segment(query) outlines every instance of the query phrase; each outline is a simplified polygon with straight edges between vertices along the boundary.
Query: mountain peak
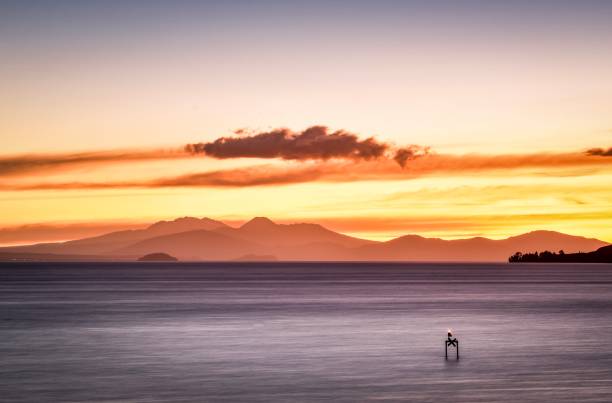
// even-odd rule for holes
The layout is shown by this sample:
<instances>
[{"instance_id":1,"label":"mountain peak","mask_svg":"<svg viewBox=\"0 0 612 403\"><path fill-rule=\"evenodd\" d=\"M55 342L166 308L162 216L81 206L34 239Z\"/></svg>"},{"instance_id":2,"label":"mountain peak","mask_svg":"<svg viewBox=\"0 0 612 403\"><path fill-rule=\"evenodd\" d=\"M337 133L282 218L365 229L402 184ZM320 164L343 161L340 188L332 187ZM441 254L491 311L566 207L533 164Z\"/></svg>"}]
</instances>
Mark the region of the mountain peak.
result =
<instances>
[{"instance_id":1,"label":"mountain peak","mask_svg":"<svg viewBox=\"0 0 612 403\"><path fill-rule=\"evenodd\" d=\"M565 234L557 231L547 230L534 230L520 235L564 235L568 235L570 234Z\"/></svg>"},{"instance_id":2,"label":"mountain peak","mask_svg":"<svg viewBox=\"0 0 612 403\"><path fill-rule=\"evenodd\" d=\"M241 229L248 228L265 228L276 227L277 224L273 222L273 221L266 217L254 217L254 218L244 224L240 227Z\"/></svg>"},{"instance_id":3,"label":"mountain peak","mask_svg":"<svg viewBox=\"0 0 612 403\"><path fill-rule=\"evenodd\" d=\"M186 217L180 217L173 220L161 220L156 222L152 224L147 228L151 229L156 228L163 226L179 223L192 223L199 222L198 218L185 216Z\"/></svg>"},{"instance_id":4,"label":"mountain peak","mask_svg":"<svg viewBox=\"0 0 612 403\"><path fill-rule=\"evenodd\" d=\"M550 230L536 230L507 238L510 239L565 239L588 240L595 240L592 238L588 238L581 236L572 235Z\"/></svg>"},{"instance_id":5,"label":"mountain peak","mask_svg":"<svg viewBox=\"0 0 612 403\"><path fill-rule=\"evenodd\" d=\"M166 232L164 231L176 232L200 229L208 229L208 230L227 226L223 223L206 217L200 219L200 218L185 216L169 221L159 221L153 224L148 227L149 230Z\"/></svg>"}]
</instances>

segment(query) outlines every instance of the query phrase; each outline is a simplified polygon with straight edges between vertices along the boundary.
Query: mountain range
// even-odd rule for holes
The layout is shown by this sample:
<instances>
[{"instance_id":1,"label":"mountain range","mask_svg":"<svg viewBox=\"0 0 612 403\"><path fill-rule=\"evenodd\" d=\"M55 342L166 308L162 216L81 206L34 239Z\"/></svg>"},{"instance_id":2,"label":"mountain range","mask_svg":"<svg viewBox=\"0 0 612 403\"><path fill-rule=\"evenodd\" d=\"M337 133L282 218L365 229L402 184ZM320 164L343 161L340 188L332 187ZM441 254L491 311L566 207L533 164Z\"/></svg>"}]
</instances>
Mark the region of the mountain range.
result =
<instances>
[{"instance_id":1,"label":"mountain range","mask_svg":"<svg viewBox=\"0 0 612 403\"><path fill-rule=\"evenodd\" d=\"M332 231L320 225L307 223L289 224L278 224L265 217L256 217L239 227L232 227L222 222L208 218L183 217L172 221L160 221L144 229L116 231L102 235L64 242L27 245L0 248L0 260L133 260L147 254L158 253L167 253L181 260L206 261L249 260L250 256L272 260L329 261L506 261L509 256L518 251L563 250L568 253L593 250L608 245L605 241L549 231L536 231L499 240L494 240L481 237L453 240L407 235L383 242L360 239Z\"/></svg>"}]
</instances>

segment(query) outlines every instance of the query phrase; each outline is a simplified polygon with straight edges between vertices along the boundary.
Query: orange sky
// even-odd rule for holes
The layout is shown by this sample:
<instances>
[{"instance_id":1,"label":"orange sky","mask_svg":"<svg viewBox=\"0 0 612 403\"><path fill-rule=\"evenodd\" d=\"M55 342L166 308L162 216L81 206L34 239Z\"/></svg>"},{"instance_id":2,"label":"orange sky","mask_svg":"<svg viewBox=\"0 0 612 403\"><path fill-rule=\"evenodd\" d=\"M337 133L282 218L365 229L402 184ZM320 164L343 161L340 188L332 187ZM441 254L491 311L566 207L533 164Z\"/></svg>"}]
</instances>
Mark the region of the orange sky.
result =
<instances>
[{"instance_id":1,"label":"orange sky","mask_svg":"<svg viewBox=\"0 0 612 403\"><path fill-rule=\"evenodd\" d=\"M432 6L381 1L377 6L358 3L350 7L314 1L299 8L280 2L211 6L207 4L151 5L145 19L134 5L101 4L60 1L53 5L3 4L0 10L3 62L0 66L0 228L0 244L66 238L191 214L238 222L257 216L268 216L281 222L310 221L359 236L380 240L409 233L452 238L471 236L503 237L535 229L549 229L612 241L612 156L606 155L612 144L612 51L611 6L602 1L571 4L515 2ZM213 144L222 137L261 139L278 128L286 128L288 137L276 142L211 145L197 156L184 151L187 144ZM317 138L316 147L304 146L303 130L318 124L330 127ZM52 229L35 233L16 228L26 224L46 224ZM399 149L411 150L404 168L395 161Z\"/></svg>"}]
</instances>

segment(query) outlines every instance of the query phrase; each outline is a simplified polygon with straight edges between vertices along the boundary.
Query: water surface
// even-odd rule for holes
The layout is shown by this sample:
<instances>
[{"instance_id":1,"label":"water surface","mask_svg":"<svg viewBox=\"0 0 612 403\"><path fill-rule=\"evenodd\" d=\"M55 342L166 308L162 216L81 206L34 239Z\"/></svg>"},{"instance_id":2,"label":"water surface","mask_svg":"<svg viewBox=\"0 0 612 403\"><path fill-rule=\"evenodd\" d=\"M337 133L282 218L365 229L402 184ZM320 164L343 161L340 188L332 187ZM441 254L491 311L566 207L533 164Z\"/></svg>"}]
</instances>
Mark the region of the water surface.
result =
<instances>
[{"instance_id":1,"label":"water surface","mask_svg":"<svg viewBox=\"0 0 612 403\"><path fill-rule=\"evenodd\" d=\"M612 265L574 264L316 264L60 263L0 263L0 400L10 402L104 402L127 401L150 402L247 401L251 402L332 400L350 402L372 400L440 402L612 402ZM450 326L461 341L461 360L445 360L443 340Z\"/></svg>"}]
</instances>

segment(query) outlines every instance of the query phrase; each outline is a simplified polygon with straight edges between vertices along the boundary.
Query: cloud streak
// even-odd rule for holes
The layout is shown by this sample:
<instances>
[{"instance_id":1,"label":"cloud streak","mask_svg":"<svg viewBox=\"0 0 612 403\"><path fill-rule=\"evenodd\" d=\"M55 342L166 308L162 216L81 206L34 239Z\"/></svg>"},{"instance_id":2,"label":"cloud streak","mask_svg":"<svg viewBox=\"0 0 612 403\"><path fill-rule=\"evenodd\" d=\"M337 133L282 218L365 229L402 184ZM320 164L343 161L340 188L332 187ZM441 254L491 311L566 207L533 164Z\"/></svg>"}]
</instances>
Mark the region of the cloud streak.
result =
<instances>
[{"instance_id":1,"label":"cloud streak","mask_svg":"<svg viewBox=\"0 0 612 403\"><path fill-rule=\"evenodd\" d=\"M555 171L562 175L564 169L586 168L601 169L612 167L612 158L595 158L583 152L577 153L562 153L511 155L487 155L471 154L465 155L429 154L414 160L403 169L394 161L389 159L354 162L347 161L305 162L286 166L272 165L258 165L245 168L220 170L140 181L39 183L29 184L0 184L0 190L49 190L135 188L200 187L213 187L222 188L258 186L285 185L317 181L324 182L345 182L375 180L406 180L426 176L454 176L478 173L497 174L507 172L514 174L520 169L545 169L546 173L553 175Z\"/></svg>"},{"instance_id":2,"label":"cloud streak","mask_svg":"<svg viewBox=\"0 0 612 403\"><path fill-rule=\"evenodd\" d=\"M102 182L79 181L59 182L36 182L21 180L0 182L0 190L38 190L189 187L238 187L280 185L318 181L333 182L346 182L368 180L404 180L430 175L444 175L451 176L481 172L528 169L542 169L544 174L559 175L573 168L573 176L580 168L585 171L612 165L612 158L599 158L612 156L612 149L594 148L582 152L563 153L502 154L496 155L471 154L461 155L431 153L429 148L417 145L399 146L370 137L361 140L356 134L344 130L330 131L326 126L314 126L297 132L284 128L263 132L249 133L237 131L234 136L222 137L210 142L189 144L181 148L165 150L107 151L60 154L37 154L0 157L0 177L12 178L71 169L75 167L121 164L142 161L191 158L201 156L216 159L248 158L284 160L289 162L241 168L192 173L177 176L148 179L113 180Z\"/></svg>"},{"instance_id":3,"label":"cloud streak","mask_svg":"<svg viewBox=\"0 0 612 403\"><path fill-rule=\"evenodd\" d=\"M59 190L98 189L133 188L157 188L180 187L241 187L275 185L283 185L316 181L325 177L331 178L332 169L324 169L320 167L285 169L274 166L263 165L240 169L220 170L189 174L172 177L167 177L149 180L94 182L58 182L23 184L0 184L0 191Z\"/></svg>"},{"instance_id":4,"label":"cloud streak","mask_svg":"<svg viewBox=\"0 0 612 403\"><path fill-rule=\"evenodd\" d=\"M34 154L0 157L0 176L14 176L32 174L40 172L57 171L66 170L80 166L102 165L152 160L186 158L188 155L179 150L147 150L145 151L107 151L75 153L55 154Z\"/></svg>"}]
</instances>

